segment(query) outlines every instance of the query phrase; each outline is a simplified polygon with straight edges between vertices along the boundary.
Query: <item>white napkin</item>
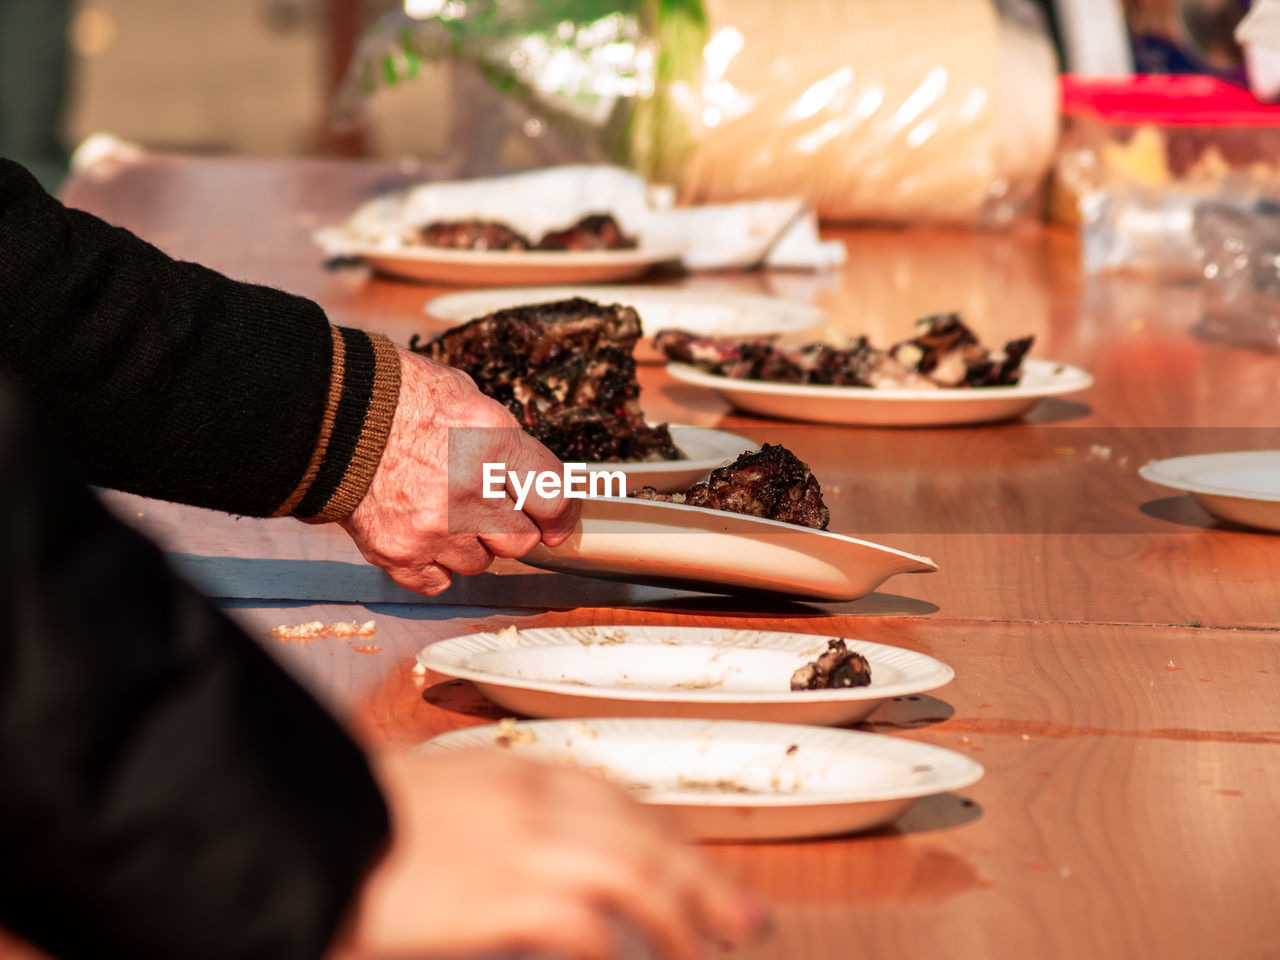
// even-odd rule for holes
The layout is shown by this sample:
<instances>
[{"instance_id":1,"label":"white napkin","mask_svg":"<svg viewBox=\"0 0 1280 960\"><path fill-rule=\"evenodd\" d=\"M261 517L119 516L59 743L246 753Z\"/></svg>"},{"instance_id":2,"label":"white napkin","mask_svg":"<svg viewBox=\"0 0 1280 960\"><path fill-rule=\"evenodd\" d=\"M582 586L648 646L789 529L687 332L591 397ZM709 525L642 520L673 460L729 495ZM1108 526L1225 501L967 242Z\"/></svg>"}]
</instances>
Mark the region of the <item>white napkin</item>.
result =
<instances>
[{"instance_id":1,"label":"white napkin","mask_svg":"<svg viewBox=\"0 0 1280 960\"><path fill-rule=\"evenodd\" d=\"M1235 31L1235 39L1244 48L1250 89L1259 100L1270 102L1280 99L1280 0L1256 0L1248 13L1241 21Z\"/></svg>"},{"instance_id":2,"label":"white napkin","mask_svg":"<svg viewBox=\"0 0 1280 960\"><path fill-rule=\"evenodd\" d=\"M845 248L839 241L820 242L814 213L799 199L777 199L688 207L674 207L670 187L648 185L640 176L615 166L571 165L493 178L426 184L397 195L379 197L365 203L345 223L320 229L312 236L328 256L358 255L362 247L390 251L412 246L414 231L430 223L475 219L502 223L535 240L551 230L562 229L591 213L611 213L625 232L638 237L641 249L672 251L689 271L748 268L758 264L795 269L826 270L845 261Z\"/></svg>"},{"instance_id":3,"label":"white napkin","mask_svg":"<svg viewBox=\"0 0 1280 960\"><path fill-rule=\"evenodd\" d=\"M107 179L122 168L145 157L145 149L108 133L95 133L86 138L73 152L70 159L71 172L97 180Z\"/></svg>"}]
</instances>

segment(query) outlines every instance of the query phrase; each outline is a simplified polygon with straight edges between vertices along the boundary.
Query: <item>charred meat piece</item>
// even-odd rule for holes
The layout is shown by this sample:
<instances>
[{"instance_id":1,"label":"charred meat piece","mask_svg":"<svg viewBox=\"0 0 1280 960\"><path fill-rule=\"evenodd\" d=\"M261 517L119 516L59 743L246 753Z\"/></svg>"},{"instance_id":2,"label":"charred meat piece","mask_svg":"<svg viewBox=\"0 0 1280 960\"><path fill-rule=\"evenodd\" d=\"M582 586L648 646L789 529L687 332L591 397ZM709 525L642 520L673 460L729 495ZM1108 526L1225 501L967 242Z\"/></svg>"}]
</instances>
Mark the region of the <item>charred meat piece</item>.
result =
<instances>
[{"instance_id":1,"label":"charred meat piece","mask_svg":"<svg viewBox=\"0 0 1280 960\"><path fill-rule=\"evenodd\" d=\"M905 368L861 337L847 348L838 348L821 342L793 348L780 347L767 340L736 341L695 335L679 330L663 330L654 336L655 345L670 359L690 364L706 371L734 378L823 385L881 387L889 386L900 387L934 386L924 378Z\"/></svg>"},{"instance_id":2,"label":"charred meat piece","mask_svg":"<svg viewBox=\"0 0 1280 960\"><path fill-rule=\"evenodd\" d=\"M980 343L958 314L952 313L926 317L916 322L916 337L892 346L888 352L891 357L906 368L929 378L944 387L1014 385L1020 378L1022 361L1034 339L1030 337L1008 342L1003 354L991 352Z\"/></svg>"},{"instance_id":3,"label":"charred meat piece","mask_svg":"<svg viewBox=\"0 0 1280 960\"><path fill-rule=\"evenodd\" d=\"M783 382L867 386L876 360L874 349L862 337L849 349L838 349L819 342L794 349L782 348L765 339L740 341L700 336L677 330L662 330L654 336L655 346L670 359L690 364L709 372L740 379L757 379Z\"/></svg>"},{"instance_id":4,"label":"charred meat piece","mask_svg":"<svg viewBox=\"0 0 1280 960\"><path fill-rule=\"evenodd\" d=\"M760 372L764 362L774 349L767 340L736 341L728 339L700 336L682 330L664 329L653 336L654 346L670 360L692 365L707 371L737 378L762 379Z\"/></svg>"},{"instance_id":5,"label":"charred meat piece","mask_svg":"<svg viewBox=\"0 0 1280 960\"><path fill-rule=\"evenodd\" d=\"M874 347L862 336L847 347L835 347L820 342L797 347L782 347L765 338L739 341L699 336L680 330L660 330L654 337L655 345L671 360L687 363L711 373L734 378L809 384L905 389L936 389L944 387L1012 386L1020 381L1022 361L1032 344L1032 337L1007 342L1003 353L989 352L955 313L922 318L917 324L917 336L883 351Z\"/></svg>"},{"instance_id":6,"label":"charred meat piece","mask_svg":"<svg viewBox=\"0 0 1280 960\"><path fill-rule=\"evenodd\" d=\"M795 671L790 680L791 691L849 688L871 685L870 665L864 656L848 649L843 639L829 639L827 649L814 661L806 664Z\"/></svg>"},{"instance_id":7,"label":"charred meat piece","mask_svg":"<svg viewBox=\"0 0 1280 960\"><path fill-rule=\"evenodd\" d=\"M419 242L428 246L470 250L512 250L521 251L530 249L531 243L523 235L501 223L478 221L462 221L458 222L436 222L423 227L419 234Z\"/></svg>"},{"instance_id":8,"label":"charred meat piece","mask_svg":"<svg viewBox=\"0 0 1280 960\"><path fill-rule=\"evenodd\" d=\"M415 335L409 348L467 373L484 393L506 406L525 430L548 446L561 460L578 462L683 460L665 425L650 427L644 420L637 401L639 392L633 350L641 330L635 309L617 304L606 306L579 297L569 300L511 308L478 318L421 344Z\"/></svg>"},{"instance_id":9,"label":"charred meat piece","mask_svg":"<svg viewBox=\"0 0 1280 960\"><path fill-rule=\"evenodd\" d=\"M1021 380L1022 364L1034 341L1034 337L1029 336L1006 342L1003 356L996 354L990 354L983 363L971 365L965 385L973 387L1015 385Z\"/></svg>"},{"instance_id":10,"label":"charred meat piece","mask_svg":"<svg viewBox=\"0 0 1280 960\"><path fill-rule=\"evenodd\" d=\"M625 234L611 214L589 214L566 229L549 232L542 237L537 246L538 250L589 251L596 250L635 249L638 245L636 238Z\"/></svg>"},{"instance_id":11,"label":"charred meat piece","mask_svg":"<svg viewBox=\"0 0 1280 960\"><path fill-rule=\"evenodd\" d=\"M806 464L783 446L766 444L759 451L743 453L731 464L714 470L707 480L696 484L683 494L660 494L651 487L644 487L636 496L642 499L681 503L774 520L825 530L829 522L829 511L823 502L820 485Z\"/></svg>"},{"instance_id":12,"label":"charred meat piece","mask_svg":"<svg viewBox=\"0 0 1280 960\"><path fill-rule=\"evenodd\" d=\"M868 358L864 371L867 386L878 389L935 390L941 388L939 383L905 366L885 351L874 350L872 356Z\"/></svg>"},{"instance_id":13,"label":"charred meat piece","mask_svg":"<svg viewBox=\"0 0 1280 960\"><path fill-rule=\"evenodd\" d=\"M533 249L551 251L593 251L637 248L637 238L626 235L612 215L596 213L585 216L571 226L546 233L536 245L519 232L502 223L476 220L436 222L421 228L418 235L419 242L428 246L473 250L527 251Z\"/></svg>"}]
</instances>

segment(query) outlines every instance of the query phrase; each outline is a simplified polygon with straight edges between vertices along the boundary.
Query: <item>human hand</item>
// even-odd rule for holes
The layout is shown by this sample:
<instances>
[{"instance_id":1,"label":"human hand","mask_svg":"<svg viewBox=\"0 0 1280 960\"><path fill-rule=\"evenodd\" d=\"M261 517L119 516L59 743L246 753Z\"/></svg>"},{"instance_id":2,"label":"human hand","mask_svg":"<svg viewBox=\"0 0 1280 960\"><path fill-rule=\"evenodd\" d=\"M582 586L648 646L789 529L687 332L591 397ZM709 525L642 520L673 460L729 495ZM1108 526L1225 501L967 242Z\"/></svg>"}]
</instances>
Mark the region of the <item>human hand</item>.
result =
<instances>
[{"instance_id":1,"label":"human hand","mask_svg":"<svg viewBox=\"0 0 1280 960\"><path fill-rule=\"evenodd\" d=\"M572 960L608 960L617 954L618 921L641 933L659 957L688 960L700 956L704 942L738 945L756 934L763 918L756 901L715 873L696 851L673 840L654 809L643 807L600 778L572 767L537 764L494 750L418 757L388 756L374 761L392 816L391 846L368 875L334 947L332 959L467 956L503 951L522 951Z\"/></svg>"},{"instance_id":2,"label":"human hand","mask_svg":"<svg viewBox=\"0 0 1280 960\"><path fill-rule=\"evenodd\" d=\"M368 561L384 569L399 585L426 595L441 593L450 585L453 573L476 574L487 568L495 557L521 557L541 542L553 547L567 539L578 519L580 507L574 499L540 497L533 489L519 511L512 498L484 499L481 492L480 463L503 462L512 470L562 472L562 464L551 452L523 431L505 407L480 393L467 374L400 348L401 372L400 395L388 440L372 483L355 511L341 523ZM455 450L450 451L451 429Z\"/></svg>"}]
</instances>

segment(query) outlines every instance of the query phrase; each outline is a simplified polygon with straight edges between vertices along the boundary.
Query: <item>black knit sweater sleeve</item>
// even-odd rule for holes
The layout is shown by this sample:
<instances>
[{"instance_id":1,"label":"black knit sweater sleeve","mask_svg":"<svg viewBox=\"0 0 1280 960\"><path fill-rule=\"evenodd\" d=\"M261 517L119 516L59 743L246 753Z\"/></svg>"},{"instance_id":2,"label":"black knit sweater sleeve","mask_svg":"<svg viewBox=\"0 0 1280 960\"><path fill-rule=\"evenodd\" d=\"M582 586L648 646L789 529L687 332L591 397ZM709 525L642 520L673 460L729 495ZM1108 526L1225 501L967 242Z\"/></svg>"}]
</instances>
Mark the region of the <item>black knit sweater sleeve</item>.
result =
<instances>
[{"instance_id":1,"label":"black knit sweater sleeve","mask_svg":"<svg viewBox=\"0 0 1280 960\"><path fill-rule=\"evenodd\" d=\"M199 265L174 260L132 234L56 202L21 166L0 158L0 371L17 381L33 399L90 483L256 517L285 514L318 520L340 519L355 507L369 484L388 433L399 390L399 364L394 347L383 337L331 326L316 303L266 287L236 282Z\"/></svg>"}]
</instances>

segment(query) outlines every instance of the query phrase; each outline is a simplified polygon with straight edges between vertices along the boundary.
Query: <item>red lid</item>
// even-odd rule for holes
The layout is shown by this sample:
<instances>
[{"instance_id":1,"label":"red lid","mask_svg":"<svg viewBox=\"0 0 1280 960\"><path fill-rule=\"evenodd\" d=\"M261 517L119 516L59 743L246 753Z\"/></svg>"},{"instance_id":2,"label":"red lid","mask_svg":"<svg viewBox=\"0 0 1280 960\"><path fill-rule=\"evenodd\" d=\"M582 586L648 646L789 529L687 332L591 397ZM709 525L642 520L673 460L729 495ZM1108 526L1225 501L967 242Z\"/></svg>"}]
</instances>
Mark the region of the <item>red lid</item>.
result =
<instances>
[{"instance_id":1,"label":"red lid","mask_svg":"<svg viewBox=\"0 0 1280 960\"><path fill-rule=\"evenodd\" d=\"M1280 105L1260 104L1248 90L1213 77L1198 75L1145 75L1117 78L1099 78L1064 75L1061 79L1062 109L1065 115L1091 114L1109 122L1127 124L1152 124L1170 126L1280 126Z\"/></svg>"}]
</instances>

